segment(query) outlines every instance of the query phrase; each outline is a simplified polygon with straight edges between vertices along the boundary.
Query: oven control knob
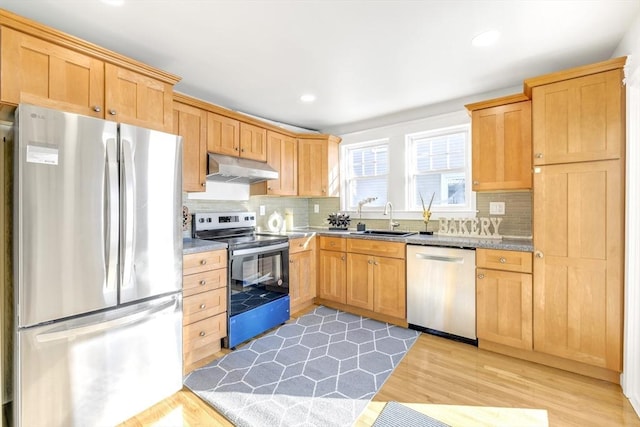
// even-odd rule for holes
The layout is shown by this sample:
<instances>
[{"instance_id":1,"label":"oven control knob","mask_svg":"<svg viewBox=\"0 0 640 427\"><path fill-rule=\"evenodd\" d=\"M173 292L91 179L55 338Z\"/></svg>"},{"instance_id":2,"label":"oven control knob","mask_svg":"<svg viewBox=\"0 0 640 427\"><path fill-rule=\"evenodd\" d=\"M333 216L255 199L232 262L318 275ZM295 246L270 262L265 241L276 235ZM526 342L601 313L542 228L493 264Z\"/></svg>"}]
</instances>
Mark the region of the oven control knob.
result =
<instances>
[{"instance_id":1,"label":"oven control knob","mask_svg":"<svg viewBox=\"0 0 640 427\"><path fill-rule=\"evenodd\" d=\"M212 221L212 218L207 218L206 222L207 221L209 223L213 222Z\"/></svg>"},{"instance_id":2,"label":"oven control knob","mask_svg":"<svg viewBox=\"0 0 640 427\"><path fill-rule=\"evenodd\" d=\"M198 222L203 223L205 222L204 218L199 218Z\"/></svg>"}]
</instances>

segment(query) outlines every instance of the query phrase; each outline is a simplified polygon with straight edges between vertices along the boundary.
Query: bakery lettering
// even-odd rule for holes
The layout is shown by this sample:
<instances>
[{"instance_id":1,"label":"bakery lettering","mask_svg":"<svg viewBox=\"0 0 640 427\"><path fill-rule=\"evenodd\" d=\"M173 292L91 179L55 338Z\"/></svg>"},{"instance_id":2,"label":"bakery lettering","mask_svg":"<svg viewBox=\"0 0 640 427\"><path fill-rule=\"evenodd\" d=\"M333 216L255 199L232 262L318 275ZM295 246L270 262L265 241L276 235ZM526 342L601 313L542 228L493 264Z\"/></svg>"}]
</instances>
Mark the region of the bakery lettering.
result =
<instances>
[{"instance_id":1,"label":"bakery lettering","mask_svg":"<svg viewBox=\"0 0 640 427\"><path fill-rule=\"evenodd\" d=\"M503 237L499 233L499 227L502 221L502 218L493 218L482 217L478 218L440 218L438 234L441 235L458 236L475 237L482 237L499 238Z\"/></svg>"}]
</instances>

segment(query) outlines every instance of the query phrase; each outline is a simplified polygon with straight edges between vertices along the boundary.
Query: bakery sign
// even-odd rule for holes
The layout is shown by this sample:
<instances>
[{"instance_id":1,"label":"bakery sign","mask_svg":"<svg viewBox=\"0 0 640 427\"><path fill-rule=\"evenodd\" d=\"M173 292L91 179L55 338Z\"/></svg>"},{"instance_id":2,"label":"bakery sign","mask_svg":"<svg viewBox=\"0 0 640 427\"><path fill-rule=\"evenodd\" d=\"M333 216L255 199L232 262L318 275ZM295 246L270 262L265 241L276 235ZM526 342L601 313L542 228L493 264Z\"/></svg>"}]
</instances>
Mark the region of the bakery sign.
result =
<instances>
[{"instance_id":1,"label":"bakery sign","mask_svg":"<svg viewBox=\"0 0 640 427\"><path fill-rule=\"evenodd\" d=\"M499 228L503 218L485 217L477 218L439 218L439 224L438 235L465 237L498 238L502 238L499 232Z\"/></svg>"}]
</instances>

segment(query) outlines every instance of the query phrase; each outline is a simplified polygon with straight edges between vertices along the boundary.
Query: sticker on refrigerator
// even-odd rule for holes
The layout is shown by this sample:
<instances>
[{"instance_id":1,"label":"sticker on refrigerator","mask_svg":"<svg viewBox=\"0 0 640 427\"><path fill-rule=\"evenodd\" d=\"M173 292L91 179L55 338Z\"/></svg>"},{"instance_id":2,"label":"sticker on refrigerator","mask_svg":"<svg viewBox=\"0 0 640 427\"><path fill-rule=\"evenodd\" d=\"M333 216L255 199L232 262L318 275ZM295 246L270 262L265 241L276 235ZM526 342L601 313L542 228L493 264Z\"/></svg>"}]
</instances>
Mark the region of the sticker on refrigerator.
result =
<instances>
[{"instance_id":1,"label":"sticker on refrigerator","mask_svg":"<svg viewBox=\"0 0 640 427\"><path fill-rule=\"evenodd\" d=\"M52 165L58 165L59 150L56 148L47 147L35 145L27 145L26 150L26 163L36 163Z\"/></svg>"}]
</instances>

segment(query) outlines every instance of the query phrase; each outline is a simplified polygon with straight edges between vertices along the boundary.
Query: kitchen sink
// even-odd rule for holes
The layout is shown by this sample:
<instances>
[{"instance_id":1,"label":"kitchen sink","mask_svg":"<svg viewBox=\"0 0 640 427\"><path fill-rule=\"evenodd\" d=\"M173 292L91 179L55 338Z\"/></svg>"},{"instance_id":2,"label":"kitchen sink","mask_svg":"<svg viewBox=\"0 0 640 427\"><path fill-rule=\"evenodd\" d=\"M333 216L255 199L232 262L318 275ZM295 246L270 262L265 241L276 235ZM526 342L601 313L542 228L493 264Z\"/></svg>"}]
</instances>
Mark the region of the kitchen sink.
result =
<instances>
[{"instance_id":1,"label":"kitchen sink","mask_svg":"<svg viewBox=\"0 0 640 427\"><path fill-rule=\"evenodd\" d=\"M356 232L352 232L349 234L362 235L380 236L385 237L405 237L416 234L416 232L409 231L375 230L365 230L367 231Z\"/></svg>"}]
</instances>

